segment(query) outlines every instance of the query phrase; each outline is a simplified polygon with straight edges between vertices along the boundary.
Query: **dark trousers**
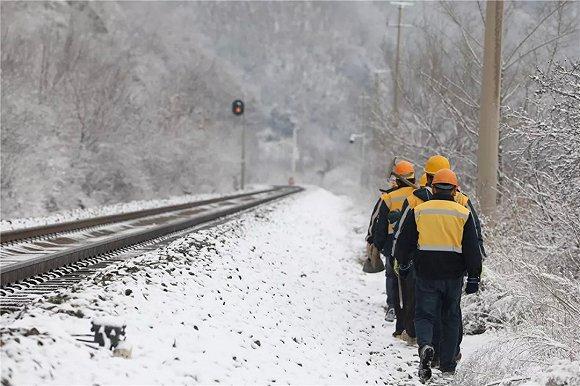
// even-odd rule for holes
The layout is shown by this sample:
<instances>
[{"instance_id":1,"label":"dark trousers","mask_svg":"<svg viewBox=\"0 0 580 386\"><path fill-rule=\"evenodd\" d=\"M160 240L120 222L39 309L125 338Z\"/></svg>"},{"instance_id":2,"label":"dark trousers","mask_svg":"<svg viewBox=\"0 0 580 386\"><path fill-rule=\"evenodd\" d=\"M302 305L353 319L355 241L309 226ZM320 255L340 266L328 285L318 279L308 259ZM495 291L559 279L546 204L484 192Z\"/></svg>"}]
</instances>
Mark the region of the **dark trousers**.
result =
<instances>
[{"instance_id":1,"label":"dark trousers","mask_svg":"<svg viewBox=\"0 0 580 386\"><path fill-rule=\"evenodd\" d=\"M461 323L460 303L463 278L434 280L422 278L417 275L415 285L415 326L419 348L425 345L434 345L433 335L438 320L441 320L441 335L439 347L440 367L445 370L454 370L456 366L455 356L459 338L459 330Z\"/></svg>"},{"instance_id":2,"label":"dark trousers","mask_svg":"<svg viewBox=\"0 0 580 386\"><path fill-rule=\"evenodd\" d=\"M441 320L440 316L435 325L433 333L433 346L435 350L435 358L439 358L440 345L441 335ZM461 312L461 307L459 310L460 315L459 334L457 346L455 354L457 356L460 352L460 346L462 341L463 335L463 326Z\"/></svg>"},{"instance_id":3,"label":"dark trousers","mask_svg":"<svg viewBox=\"0 0 580 386\"><path fill-rule=\"evenodd\" d=\"M414 318L415 320L415 274L414 270L412 270L405 279L401 278L402 291L403 299L403 307L402 314L403 318L404 328L409 336L412 337L416 337Z\"/></svg>"},{"instance_id":4,"label":"dark trousers","mask_svg":"<svg viewBox=\"0 0 580 386\"><path fill-rule=\"evenodd\" d=\"M396 316L396 331L402 331L405 329L404 324L404 319L400 305L398 283L398 278L393 269L394 265L394 259L390 256L386 256L385 269L386 283L387 305L390 308L394 308Z\"/></svg>"}]
</instances>

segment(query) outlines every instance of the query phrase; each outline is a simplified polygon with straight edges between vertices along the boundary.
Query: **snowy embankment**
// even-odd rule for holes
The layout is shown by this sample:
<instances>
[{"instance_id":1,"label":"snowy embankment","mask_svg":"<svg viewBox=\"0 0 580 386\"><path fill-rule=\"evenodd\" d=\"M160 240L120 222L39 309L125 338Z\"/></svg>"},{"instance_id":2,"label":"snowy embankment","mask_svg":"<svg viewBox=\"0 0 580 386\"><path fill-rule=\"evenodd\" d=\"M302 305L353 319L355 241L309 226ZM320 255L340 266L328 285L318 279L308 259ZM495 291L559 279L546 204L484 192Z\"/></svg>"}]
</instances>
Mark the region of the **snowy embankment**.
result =
<instances>
[{"instance_id":1,"label":"snowy embankment","mask_svg":"<svg viewBox=\"0 0 580 386\"><path fill-rule=\"evenodd\" d=\"M97 217L120 214L142 210L175 205L216 198L231 195L256 191L271 188L269 185L253 185L243 190L239 190L221 193L209 193L190 195L176 196L165 199L134 201L112 205L91 208L77 209L55 213L49 216L39 217L4 219L0 219L0 231L29 228L39 226L67 222Z\"/></svg>"},{"instance_id":2,"label":"snowy embankment","mask_svg":"<svg viewBox=\"0 0 580 386\"><path fill-rule=\"evenodd\" d=\"M38 303L25 313L1 317L2 384L52 383L57 384L132 384L189 383L264 384L275 383L310 384L416 384L416 349L392 338L393 324L383 322L384 275L363 275L358 255L363 249L361 230L352 227L366 222L349 201L313 187L304 192L245 214L238 219L188 236L163 249L111 267L71 290ZM114 358L109 350L91 348L76 340L74 334L90 334L90 320L103 317L126 321L127 339L132 346L132 359ZM464 352L472 351L469 336Z\"/></svg>"}]
</instances>

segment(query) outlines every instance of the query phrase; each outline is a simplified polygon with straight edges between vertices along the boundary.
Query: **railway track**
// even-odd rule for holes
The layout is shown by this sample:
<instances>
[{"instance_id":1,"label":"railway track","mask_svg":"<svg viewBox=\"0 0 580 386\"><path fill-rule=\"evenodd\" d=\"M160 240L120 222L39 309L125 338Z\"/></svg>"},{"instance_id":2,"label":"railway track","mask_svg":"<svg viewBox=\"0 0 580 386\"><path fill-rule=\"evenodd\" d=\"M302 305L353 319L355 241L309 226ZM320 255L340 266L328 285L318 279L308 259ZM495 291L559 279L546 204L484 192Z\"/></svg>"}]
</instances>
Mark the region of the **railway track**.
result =
<instances>
[{"instance_id":1,"label":"railway track","mask_svg":"<svg viewBox=\"0 0 580 386\"><path fill-rule=\"evenodd\" d=\"M0 234L0 274L1 278L0 299L0 312L4 313L19 310L31 301L45 294L81 281L87 275L114 263L163 246L186 234L199 229L207 228L228 220L232 216L251 209L257 206L303 190L298 187L279 186L268 189L207 200L110 216L101 217L7 232Z\"/></svg>"}]
</instances>

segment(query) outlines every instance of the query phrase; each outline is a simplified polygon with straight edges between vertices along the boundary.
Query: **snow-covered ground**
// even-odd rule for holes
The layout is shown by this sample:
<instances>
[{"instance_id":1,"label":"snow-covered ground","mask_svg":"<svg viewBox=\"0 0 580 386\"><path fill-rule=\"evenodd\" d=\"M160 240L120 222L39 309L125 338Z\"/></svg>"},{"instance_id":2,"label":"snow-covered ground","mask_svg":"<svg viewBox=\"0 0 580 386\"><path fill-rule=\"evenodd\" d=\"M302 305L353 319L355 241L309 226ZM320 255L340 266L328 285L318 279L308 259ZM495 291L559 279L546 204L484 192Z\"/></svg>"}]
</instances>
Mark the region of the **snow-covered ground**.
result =
<instances>
[{"instance_id":1,"label":"snow-covered ground","mask_svg":"<svg viewBox=\"0 0 580 386\"><path fill-rule=\"evenodd\" d=\"M61 223L96 217L119 214L148 209L163 207L216 198L235 194L246 193L271 188L271 186L254 184L243 190L234 191L219 193L209 193L169 197L165 199L134 201L98 207L81 209L77 209L55 213L49 216L7 219L0 219L0 231L5 231L17 229L21 229L44 225Z\"/></svg>"},{"instance_id":2,"label":"snow-covered ground","mask_svg":"<svg viewBox=\"0 0 580 386\"><path fill-rule=\"evenodd\" d=\"M37 304L21 315L1 317L1 358L2 384L172 384L183 383L268 384L281 383L304 384L418 384L416 349L392 338L393 324L383 322L384 276L362 274L360 258L364 246L361 225L367 221L348 199L336 196L322 189L311 188L306 191L242 215L239 219L188 236L163 249L111 267L71 290ZM128 359L113 357L110 350L91 348L75 339L74 334L90 334L90 320L104 317L127 322L127 340L132 347L132 357ZM468 355L486 339L481 337L465 339L464 354Z\"/></svg>"}]
</instances>

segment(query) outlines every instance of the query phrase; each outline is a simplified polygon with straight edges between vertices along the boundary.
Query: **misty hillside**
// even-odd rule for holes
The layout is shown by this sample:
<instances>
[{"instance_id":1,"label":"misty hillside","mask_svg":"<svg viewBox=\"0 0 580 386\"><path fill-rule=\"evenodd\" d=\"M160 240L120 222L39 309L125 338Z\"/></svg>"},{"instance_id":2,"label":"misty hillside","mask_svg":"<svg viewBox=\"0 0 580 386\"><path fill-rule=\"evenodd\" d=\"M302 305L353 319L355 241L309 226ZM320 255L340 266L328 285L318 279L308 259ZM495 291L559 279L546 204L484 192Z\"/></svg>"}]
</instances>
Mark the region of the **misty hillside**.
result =
<instances>
[{"instance_id":1,"label":"misty hillside","mask_svg":"<svg viewBox=\"0 0 580 386\"><path fill-rule=\"evenodd\" d=\"M482 18L476 3L419 3L405 10L402 42L403 132L390 132L397 9L386 3L353 3L237 2L233 3L41 2L18 1L1 3L2 31L2 217L18 217L126 201L232 189L239 186L241 120L231 116L231 100L240 97L246 101L248 176L249 183L285 183L291 173L293 129L297 131L297 171L300 181L319 184L347 194L360 190L361 170L365 190L380 184L392 155L405 156L420 164L435 147L451 156L465 174L466 187L470 188L474 170L475 139L479 86ZM571 57L579 50L573 42L578 21L578 3L555 15L550 3L515 3L509 3L506 13L505 51L516 58L505 70L505 101L516 108L532 93L529 75L549 60ZM367 132L366 159L361 160L361 142L349 143L351 133ZM542 44L545 35L553 44Z\"/></svg>"},{"instance_id":2,"label":"misty hillside","mask_svg":"<svg viewBox=\"0 0 580 386\"><path fill-rule=\"evenodd\" d=\"M151 3L141 8L138 3L62 3L2 2L2 216L24 216L64 209L145 198L229 189L238 185L239 127L229 112L232 99L241 96L247 101L250 182L285 182L289 175L292 129L298 127L302 139L301 161L307 168L323 169L332 149L348 150L347 136L357 123L358 93L369 75L370 60L381 66L380 34L370 34L365 26L381 29L384 25L370 6L357 11L364 23L345 28L355 11L352 5L308 4L183 4L178 7L169 4ZM253 27L248 29L248 15Z\"/></svg>"}]
</instances>

